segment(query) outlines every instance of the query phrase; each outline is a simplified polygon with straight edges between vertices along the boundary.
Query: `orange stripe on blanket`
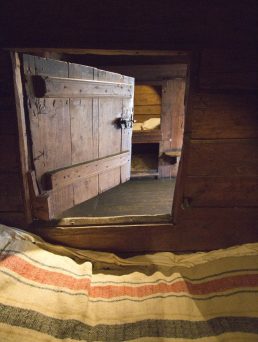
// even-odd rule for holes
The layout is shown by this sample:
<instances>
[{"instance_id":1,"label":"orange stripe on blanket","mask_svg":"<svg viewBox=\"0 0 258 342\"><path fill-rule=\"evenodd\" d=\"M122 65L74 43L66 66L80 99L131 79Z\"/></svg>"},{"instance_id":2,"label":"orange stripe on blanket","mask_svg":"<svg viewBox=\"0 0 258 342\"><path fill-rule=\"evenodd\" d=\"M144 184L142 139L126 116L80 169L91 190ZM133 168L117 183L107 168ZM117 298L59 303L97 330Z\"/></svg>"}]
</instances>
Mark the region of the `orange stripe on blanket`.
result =
<instances>
[{"instance_id":1,"label":"orange stripe on blanket","mask_svg":"<svg viewBox=\"0 0 258 342\"><path fill-rule=\"evenodd\" d=\"M6 258L0 262L0 266L4 267L27 279L37 282L41 284L52 285L59 287L66 288L73 290L84 290L88 292L90 282L90 278L85 278L77 279L72 276L53 271L49 271L33 265L29 263L17 256L13 255Z\"/></svg>"},{"instance_id":2,"label":"orange stripe on blanket","mask_svg":"<svg viewBox=\"0 0 258 342\"><path fill-rule=\"evenodd\" d=\"M116 297L136 297L140 298L157 294L166 295L173 293L184 293L192 295L204 295L232 290L237 288L254 287L258 287L258 274L252 274L229 276L223 278L206 281L199 283L193 283L189 281L181 280L176 281L170 284L165 283L131 286L120 284L122 285L103 285L93 286L88 278L80 279L67 275L61 273L45 270L30 264L17 256L11 256L1 261L1 265L6 268L25 278L42 284L65 288L76 291L86 291L91 298L101 298L110 299ZM108 278L108 275L103 275L103 278Z\"/></svg>"}]
</instances>

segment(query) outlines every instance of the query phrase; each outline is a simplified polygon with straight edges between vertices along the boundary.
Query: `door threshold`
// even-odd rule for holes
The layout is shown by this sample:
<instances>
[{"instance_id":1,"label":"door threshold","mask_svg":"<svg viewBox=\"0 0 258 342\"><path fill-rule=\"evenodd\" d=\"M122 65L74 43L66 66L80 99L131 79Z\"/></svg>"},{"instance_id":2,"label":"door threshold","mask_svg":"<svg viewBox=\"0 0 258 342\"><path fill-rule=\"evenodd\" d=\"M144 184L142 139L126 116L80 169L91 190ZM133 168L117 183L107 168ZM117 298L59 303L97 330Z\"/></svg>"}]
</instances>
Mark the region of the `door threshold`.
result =
<instances>
[{"instance_id":1,"label":"door threshold","mask_svg":"<svg viewBox=\"0 0 258 342\"><path fill-rule=\"evenodd\" d=\"M49 226L56 227L54 226L63 227L67 227L76 226L76 227L100 225L132 224L138 224L161 223L171 223L172 219L171 214L158 214L154 215L128 215L122 216L100 217L67 217L53 220L45 222L41 221L33 222L39 227Z\"/></svg>"}]
</instances>

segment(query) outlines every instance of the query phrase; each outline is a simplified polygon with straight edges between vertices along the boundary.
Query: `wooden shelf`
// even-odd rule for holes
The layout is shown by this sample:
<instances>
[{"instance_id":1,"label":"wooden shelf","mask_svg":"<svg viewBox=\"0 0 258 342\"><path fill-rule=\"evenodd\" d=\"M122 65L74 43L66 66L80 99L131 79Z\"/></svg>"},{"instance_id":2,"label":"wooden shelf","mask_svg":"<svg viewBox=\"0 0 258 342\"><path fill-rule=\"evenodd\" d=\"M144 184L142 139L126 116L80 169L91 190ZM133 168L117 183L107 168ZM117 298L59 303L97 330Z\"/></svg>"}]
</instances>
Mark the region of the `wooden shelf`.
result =
<instances>
[{"instance_id":1,"label":"wooden shelf","mask_svg":"<svg viewBox=\"0 0 258 342\"><path fill-rule=\"evenodd\" d=\"M135 178L152 177L158 177L159 175L159 173L155 170L146 170L142 171L132 171L131 173L131 177L130 177L131 179Z\"/></svg>"},{"instance_id":2,"label":"wooden shelf","mask_svg":"<svg viewBox=\"0 0 258 342\"><path fill-rule=\"evenodd\" d=\"M132 143L159 143L162 139L162 134L160 130L154 130L150 131L134 131L132 137Z\"/></svg>"}]
</instances>

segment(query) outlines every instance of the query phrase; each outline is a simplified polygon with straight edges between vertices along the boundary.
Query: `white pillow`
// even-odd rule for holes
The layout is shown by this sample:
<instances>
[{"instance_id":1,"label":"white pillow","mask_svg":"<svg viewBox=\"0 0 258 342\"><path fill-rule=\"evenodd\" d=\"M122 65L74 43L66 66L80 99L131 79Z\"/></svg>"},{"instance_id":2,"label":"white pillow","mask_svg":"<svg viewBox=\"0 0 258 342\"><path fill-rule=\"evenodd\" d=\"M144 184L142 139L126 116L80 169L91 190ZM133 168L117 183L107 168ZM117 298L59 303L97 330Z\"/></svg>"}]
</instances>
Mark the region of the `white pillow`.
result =
<instances>
[{"instance_id":1,"label":"white pillow","mask_svg":"<svg viewBox=\"0 0 258 342\"><path fill-rule=\"evenodd\" d=\"M148 130L159 129L160 127L160 118L153 118L146 120L142 125L142 129L144 130Z\"/></svg>"}]
</instances>

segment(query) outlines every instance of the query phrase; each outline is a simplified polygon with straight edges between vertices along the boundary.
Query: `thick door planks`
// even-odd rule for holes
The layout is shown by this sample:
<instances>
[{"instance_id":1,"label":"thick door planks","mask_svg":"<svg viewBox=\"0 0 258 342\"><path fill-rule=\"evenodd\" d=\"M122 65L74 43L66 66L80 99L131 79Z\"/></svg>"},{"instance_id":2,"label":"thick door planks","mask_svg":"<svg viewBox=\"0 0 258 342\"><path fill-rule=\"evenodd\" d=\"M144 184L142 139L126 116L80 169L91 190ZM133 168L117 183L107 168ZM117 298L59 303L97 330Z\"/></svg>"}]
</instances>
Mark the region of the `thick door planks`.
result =
<instances>
[{"instance_id":1,"label":"thick door planks","mask_svg":"<svg viewBox=\"0 0 258 342\"><path fill-rule=\"evenodd\" d=\"M48 220L57 217L61 212L127 180L130 178L131 143L131 132L130 121L132 117L134 80L135 79L85 66L27 55L23 55L25 85L27 98L27 106L29 129L31 136L31 171L35 171L35 185L31 188L33 201L32 205L34 217ZM117 122L122 119L126 119L130 123L125 127L120 127ZM58 177L58 182L54 182L54 177Z\"/></svg>"}]
</instances>

